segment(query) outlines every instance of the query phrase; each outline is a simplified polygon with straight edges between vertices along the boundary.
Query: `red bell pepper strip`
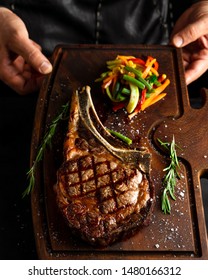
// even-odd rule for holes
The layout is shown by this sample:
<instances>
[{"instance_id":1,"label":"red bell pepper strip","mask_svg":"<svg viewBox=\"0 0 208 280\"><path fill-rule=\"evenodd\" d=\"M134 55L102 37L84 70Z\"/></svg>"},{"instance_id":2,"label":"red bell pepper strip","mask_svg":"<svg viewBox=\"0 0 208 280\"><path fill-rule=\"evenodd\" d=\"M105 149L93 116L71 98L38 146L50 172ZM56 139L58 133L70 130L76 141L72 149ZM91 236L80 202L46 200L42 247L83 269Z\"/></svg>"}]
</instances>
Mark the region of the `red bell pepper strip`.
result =
<instances>
[{"instance_id":1,"label":"red bell pepper strip","mask_svg":"<svg viewBox=\"0 0 208 280\"><path fill-rule=\"evenodd\" d=\"M134 111L134 112L129 115L129 117L130 119L134 117L140 110L141 112L141 107L144 102L145 102L146 96L146 91L148 90L144 89L143 89L141 93L141 98L137 105L137 106Z\"/></svg>"},{"instance_id":2,"label":"red bell pepper strip","mask_svg":"<svg viewBox=\"0 0 208 280\"><path fill-rule=\"evenodd\" d=\"M125 107L126 107L126 102L118 102L120 103L115 103L113 106L113 111L115 112Z\"/></svg>"},{"instance_id":3,"label":"red bell pepper strip","mask_svg":"<svg viewBox=\"0 0 208 280\"><path fill-rule=\"evenodd\" d=\"M145 61L139 58L131 58L133 59L128 59L128 61L131 61L136 64L140 65L145 66Z\"/></svg>"},{"instance_id":4,"label":"red bell pepper strip","mask_svg":"<svg viewBox=\"0 0 208 280\"><path fill-rule=\"evenodd\" d=\"M152 66L156 71L157 71L159 67L159 64L156 60ZM151 56L148 56L146 63L146 64L150 64L148 63L150 62L155 59Z\"/></svg>"},{"instance_id":5,"label":"red bell pepper strip","mask_svg":"<svg viewBox=\"0 0 208 280\"><path fill-rule=\"evenodd\" d=\"M167 78L167 75L165 74L163 74L159 76L158 81L159 82L161 83L162 82Z\"/></svg>"}]
</instances>

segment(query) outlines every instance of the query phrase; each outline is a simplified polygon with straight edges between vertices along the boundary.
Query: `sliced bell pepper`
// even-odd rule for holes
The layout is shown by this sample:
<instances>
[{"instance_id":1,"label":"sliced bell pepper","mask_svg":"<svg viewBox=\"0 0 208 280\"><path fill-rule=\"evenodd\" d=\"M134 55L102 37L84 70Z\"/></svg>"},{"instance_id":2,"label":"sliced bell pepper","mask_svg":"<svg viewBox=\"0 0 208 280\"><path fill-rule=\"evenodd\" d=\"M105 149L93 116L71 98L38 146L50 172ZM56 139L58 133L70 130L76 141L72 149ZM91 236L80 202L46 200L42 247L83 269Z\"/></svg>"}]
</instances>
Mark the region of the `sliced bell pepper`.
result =
<instances>
[{"instance_id":1,"label":"sliced bell pepper","mask_svg":"<svg viewBox=\"0 0 208 280\"><path fill-rule=\"evenodd\" d=\"M157 71L159 67L159 64L156 60L152 66L152 68L153 68ZM151 56L148 56L146 62L147 66L152 60L156 59Z\"/></svg>"},{"instance_id":2,"label":"sliced bell pepper","mask_svg":"<svg viewBox=\"0 0 208 280\"><path fill-rule=\"evenodd\" d=\"M119 102L114 104L113 107L113 111L115 112L123 108L125 108L126 104L126 102L122 101L124 102Z\"/></svg>"},{"instance_id":3,"label":"sliced bell pepper","mask_svg":"<svg viewBox=\"0 0 208 280\"><path fill-rule=\"evenodd\" d=\"M162 93L158 95L154 98L152 99L154 100L152 100L150 105L152 105L160 100L166 96L166 93Z\"/></svg>"},{"instance_id":4,"label":"sliced bell pepper","mask_svg":"<svg viewBox=\"0 0 208 280\"><path fill-rule=\"evenodd\" d=\"M147 99L145 101L141 106L141 109L142 111L145 110L145 109L158 101L166 95L166 92L165 94L155 93L156 92L152 93L150 97Z\"/></svg>"},{"instance_id":5,"label":"sliced bell pepper","mask_svg":"<svg viewBox=\"0 0 208 280\"><path fill-rule=\"evenodd\" d=\"M153 65L156 61L156 59L152 59L152 60L147 63L146 62L146 67L142 74L142 78L144 78L145 79L151 70L151 69Z\"/></svg>"},{"instance_id":6,"label":"sliced bell pepper","mask_svg":"<svg viewBox=\"0 0 208 280\"><path fill-rule=\"evenodd\" d=\"M151 56L147 57L146 61L142 59L132 56L118 55L115 60L110 60L106 62L108 71L101 74L99 78L95 81L101 81L102 85L101 87L103 92L106 93L109 98L113 104L113 110L117 110L121 108L125 107L128 113L130 118L137 114L140 111L144 109L158 101L167 94L162 93L167 86L168 86L170 82L167 78L165 74L159 75L158 71L159 67L159 64L156 59ZM140 95L140 88L141 90L141 98Z\"/></svg>"},{"instance_id":7,"label":"sliced bell pepper","mask_svg":"<svg viewBox=\"0 0 208 280\"><path fill-rule=\"evenodd\" d=\"M154 91L154 93L158 94L162 92L162 90L163 92L165 88L170 84L170 80L168 79L166 79L163 84L160 85L162 86L157 87Z\"/></svg>"},{"instance_id":8,"label":"sliced bell pepper","mask_svg":"<svg viewBox=\"0 0 208 280\"><path fill-rule=\"evenodd\" d=\"M158 80L160 83L164 81L167 77L167 75L165 74L163 74L159 76L158 79Z\"/></svg>"},{"instance_id":9,"label":"sliced bell pepper","mask_svg":"<svg viewBox=\"0 0 208 280\"><path fill-rule=\"evenodd\" d=\"M145 61L139 58L130 58L132 59L128 59L128 61L131 61L136 64L140 65L145 66Z\"/></svg>"},{"instance_id":10,"label":"sliced bell pepper","mask_svg":"<svg viewBox=\"0 0 208 280\"><path fill-rule=\"evenodd\" d=\"M148 107L152 105L160 100L166 96L166 93L160 93L162 94L152 96L143 103L145 104L142 104L141 109L142 111L146 109Z\"/></svg>"}]
</instances>

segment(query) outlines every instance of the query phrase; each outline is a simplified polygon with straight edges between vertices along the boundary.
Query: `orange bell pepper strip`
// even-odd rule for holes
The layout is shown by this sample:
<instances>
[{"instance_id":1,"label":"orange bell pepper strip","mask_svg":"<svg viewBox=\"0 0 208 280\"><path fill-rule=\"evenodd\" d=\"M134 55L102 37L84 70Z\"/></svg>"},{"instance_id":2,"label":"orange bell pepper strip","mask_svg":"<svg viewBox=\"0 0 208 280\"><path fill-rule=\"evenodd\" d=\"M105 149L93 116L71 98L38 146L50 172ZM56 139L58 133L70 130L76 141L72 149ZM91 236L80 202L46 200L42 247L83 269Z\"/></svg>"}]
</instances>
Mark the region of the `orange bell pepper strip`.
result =
<instances>
[{"instance_id":1,"label":"orange bell pepper strip","mask_svg":"<svg viewBox=\"0 0 208 280\"><path fill-rule=\"evenodd\" d=\"M109 76L103 80L103 82L102 87L105 88L109 86L111 84L113 80L117 75L111 75Z\"/></svg>"},{"instance_id":2,"label":"orange bell pepper strip","mask_svg":"<svg viewBox=\"0 0 208 280\"><path fill-rule=\"evenodd\" d=\"M165 88L170 84L170 80L168 79L166 79L162 85L158 87L154 90L154 93L159 94L164 91Z\"/></svg>"},{"instance_id":3,"label":"orange bell pepper strip","mask_svg":"<svg viewBox=\"0 0 208 280\"><path fill-rule=\"evenodd\" d=\"M153 68L157 71L159 67L159 63L156 61L155 61L152 67ZM151 63L151 61L155 59L151 56L148 56L146 64L147 63L148 65L150 61Z\"/></svg>"},{"instance_id":4,"label":"orange bell pepper strip","mask_svg":"<svg viewBox=\"0 0 208 280\"><path fill-rule=\"evenodd\" d=\"M128 64L128 60L130 59L134 59L136 57L132 56L128 56L118 55L116 59L120 59L126 66Z\"/></svg>"},{"instance_id":5,"label":"orange bell pepper strip","mask_svg":"<svg viewBox=\"0 0 208 280\"><path fill-rule=\"evenodd\" d=\"M149 72L151 71L152 73L158 77L159 75L158 71L159 65L159 64L156 59L150 56L149 55L146 61L145 65L147 68L150 63L152 65L150 69L149 68Z\"/></svg>"},{"instance_id":6,"label":"orange bell pepper strip","mask_svg":"<svg viewBox=\"0 0 208 280\"><path fill-rule=\"evenodd\" d=\"M159 75L158 71L156 70L154 69L156 68L151 67L151 70L150 70L152 73L158 77Z\"/></svg>"},{"instance_id":7,"label":"orange bell pepper strip","mask_svg":"<svg viewBox=\"0 0 208 280\"><path fill-rule=\"evenodd\" d=\"M166 93L162 93L160 94L154 98L153 99L151 103L151 105L152 105L157 102L163 98L168 94Z\"/></svg>"},{"instance_id":8,"label":"orange bell pepper strip","mask_svg":"<svg viewBox=\"0 0 208 280\"><path fill-rule=\"evenodd\" d=\"M159 87L155 89L155 90L148 99L146 99L144 103L141 105L141 109L142 111L144 110L151 105L158 101L166 95L166 93L164 96L164 92L162 95L161 92L163 92L165 88L169 85L170 81L169 79L166 79L164 83Z\"/></svg>"},{"instance_id":9,"label":"orange bell pepper strip","mask_svg":"<svg viewBox=\"0 0 208 280\"><path fill-rule=\"evenodd\" d=\"M109 80L102 84L102 89L105 89L111 85L112 81L112 79L109 79Z\"/></svg>"},{"instance_id":10,"label":"orange bell pepper strip","mask_svg":"<svg viewBox=\"0 0 208 280\"><path fill-rule=\"evenodd\" d=\"M143 111L148 107L152 105L161 99L166 96L166 93L157 94L153 93L149 98L145 100L145 101L141 106L141 110Z\"/></svg>"}]
</instances>

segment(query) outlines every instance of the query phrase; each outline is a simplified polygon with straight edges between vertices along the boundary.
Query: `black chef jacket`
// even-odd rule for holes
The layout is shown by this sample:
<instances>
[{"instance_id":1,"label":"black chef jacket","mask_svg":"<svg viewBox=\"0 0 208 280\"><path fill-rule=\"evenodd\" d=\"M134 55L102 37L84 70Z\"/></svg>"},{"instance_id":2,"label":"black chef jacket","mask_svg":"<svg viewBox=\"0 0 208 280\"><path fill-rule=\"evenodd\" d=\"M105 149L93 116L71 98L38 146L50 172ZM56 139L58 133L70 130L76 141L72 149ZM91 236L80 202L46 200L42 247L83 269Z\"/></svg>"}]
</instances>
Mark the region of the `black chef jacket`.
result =
<instances>
[{"instance_id":1,"label":"black chef jacket","mask_svg":"<svg viewBox=\"0 0 208 280\"><path fill-rule=\"evenodd\" d=\"M7 0L0 1L0 5L4 6L12 10L24 21L29 32L30 38L37 42L42 46L44 53L50 54L56 45L62 43L113 43L125 43L133 44L137 43L154 44L167 44L169 35L171 23L169 10L170 6L169 0L90 0L20 0L12 1Z\"/></svg>"}]
</instances>

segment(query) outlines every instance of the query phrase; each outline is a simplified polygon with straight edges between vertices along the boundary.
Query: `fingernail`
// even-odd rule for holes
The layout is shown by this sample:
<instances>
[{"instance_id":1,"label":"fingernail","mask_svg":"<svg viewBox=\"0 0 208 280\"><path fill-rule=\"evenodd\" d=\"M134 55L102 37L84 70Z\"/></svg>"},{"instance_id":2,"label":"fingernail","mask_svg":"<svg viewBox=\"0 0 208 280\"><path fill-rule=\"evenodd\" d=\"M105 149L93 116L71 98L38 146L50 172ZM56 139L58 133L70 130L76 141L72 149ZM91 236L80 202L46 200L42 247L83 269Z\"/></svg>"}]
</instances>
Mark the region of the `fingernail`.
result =
<instances>
[{"instance_id":1,"label":"fingernail","mask_svg":"<svg viewBox=\"0 0 208 280\"><path fill-rule=\"evenodd\" d=\"M183 38L180 36L175 36L174 40L173 41L175 46L177 47L181 47L183 44Z\"/></svg>"},{"instance_id":2,"label":"fingernail","mask_svg":"<svg viewBox=\"0 0 208 280\"><path fill-rule=\"evenodd\" d=\"M52 66L48 61L44 61L39 68L39 70L42 74L46 74L50 73L52 69Z\"/></svg>"},{"instance_id":3,"label":"fingernail","mask_svg":"<svg viewBox=\"0 0 208 280\"><path fill-rule=\"evenodd\" d=\"M185 74L185 79L186 85L189 85L191 82L191 77L190 77L186 75Z\"/></svg>"}]
</instances>

